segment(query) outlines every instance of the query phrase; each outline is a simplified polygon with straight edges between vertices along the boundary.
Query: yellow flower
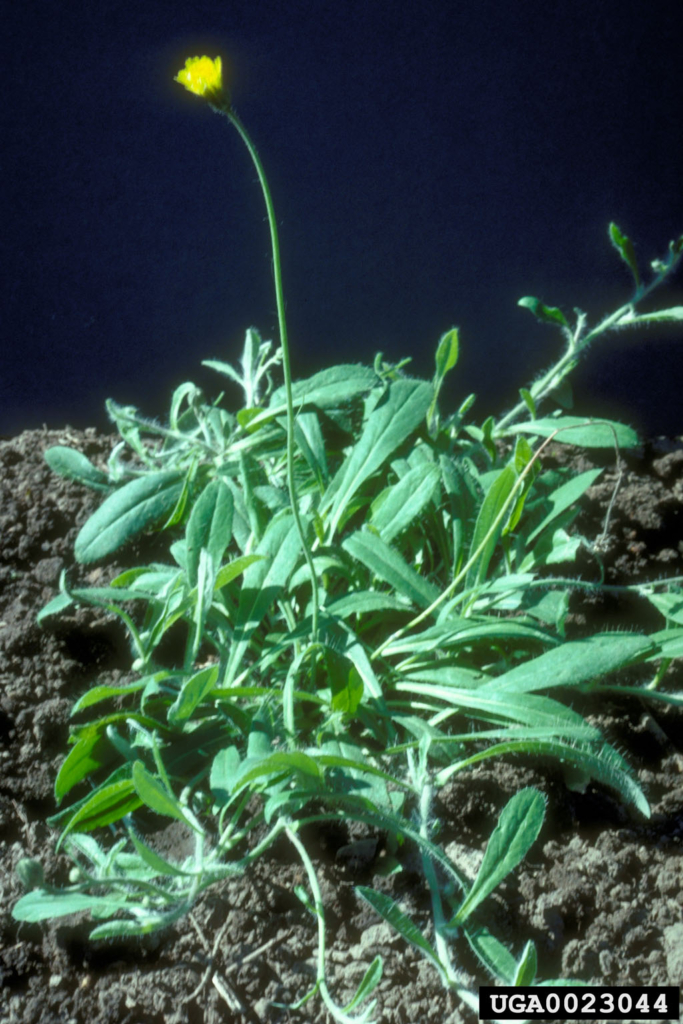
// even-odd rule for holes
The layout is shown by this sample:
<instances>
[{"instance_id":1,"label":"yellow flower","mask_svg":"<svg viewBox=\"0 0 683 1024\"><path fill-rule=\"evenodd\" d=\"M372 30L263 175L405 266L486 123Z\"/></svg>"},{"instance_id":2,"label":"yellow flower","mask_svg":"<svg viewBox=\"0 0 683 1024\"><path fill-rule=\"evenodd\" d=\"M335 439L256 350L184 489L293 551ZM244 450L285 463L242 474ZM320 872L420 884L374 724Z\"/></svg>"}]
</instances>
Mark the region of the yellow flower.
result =
<instances>
[{"instance_id":1,"label":"yellow flower","mask_svg":"<svg viewBox=\"0 0 683 1024\"><path fill-rule=\"evenodd\" d=\"M202 97L219 107L227 108L230 104L230 100L224 89L222 77L222 63L221 58L217 57L213 60L206 56L187 58L184 69L180 70L175 79L189 91Z\"/></svg>"}]
</instances>

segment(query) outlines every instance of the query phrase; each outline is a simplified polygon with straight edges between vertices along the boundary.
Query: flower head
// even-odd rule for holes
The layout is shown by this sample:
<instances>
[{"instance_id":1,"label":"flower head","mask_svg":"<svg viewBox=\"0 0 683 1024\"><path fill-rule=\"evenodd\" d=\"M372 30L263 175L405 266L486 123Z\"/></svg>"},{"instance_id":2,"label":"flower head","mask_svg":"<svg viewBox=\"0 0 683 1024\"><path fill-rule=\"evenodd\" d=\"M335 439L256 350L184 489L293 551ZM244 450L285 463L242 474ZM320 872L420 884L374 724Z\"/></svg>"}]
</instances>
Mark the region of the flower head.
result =
<instances>
[{"instance_id":1,"label":"flower head","mask_svg":"<svg viewBox=\"0 0 683 1024\"><path fill-rule=\"evenodd\" d=\"M229 97L224 88L222 76L222 62L220 56L213 60L207 56L187 58L183 69L174 78L189 91L204 98L215 105L227 109L230 105Z\"/></svg>"}]
</instances>

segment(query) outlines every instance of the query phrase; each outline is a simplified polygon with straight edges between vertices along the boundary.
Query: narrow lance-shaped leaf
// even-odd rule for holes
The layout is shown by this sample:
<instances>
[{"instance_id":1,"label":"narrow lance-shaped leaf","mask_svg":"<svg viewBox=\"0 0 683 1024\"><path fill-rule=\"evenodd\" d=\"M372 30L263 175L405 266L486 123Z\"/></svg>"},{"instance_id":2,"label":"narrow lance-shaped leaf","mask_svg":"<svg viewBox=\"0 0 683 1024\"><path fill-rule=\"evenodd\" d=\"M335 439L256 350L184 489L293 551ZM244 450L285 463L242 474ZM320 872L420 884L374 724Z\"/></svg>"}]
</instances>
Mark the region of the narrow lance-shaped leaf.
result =
<instances>
[{"instance_id":1,"label":"narrow lance-shaped leaf","mask_svg":"<svg viewBox=\"0 0 683 1024\"><path fill-rule=\"evenodd\" d=\"M190 586L196 586L201 549L205 549L212 558L214 566L218 567L232 535L233 501L231 492L226 483L220 479L216 478L208 484L195 503L189 518L186 531L187 549L187 573Z\"/></svg>"},{"instance_id":2,"label":"narrow lance-shaped leaf","mask_svg":"<svg viewBox=\"0 0 683 1024\"><path fill-rule=\"evenodd\" d=\"M367 529L352 534L342 542L342 546L350 555L368 568L374 575L390 584L396 592L407 597L419 607L426 608L439 596L439 591L433 584L423 578L410 566L405 561L399 553L378 536Z\"/></svg>"},{"instance_id":3,"label":"narrow lance-shaped leaf","mask_svg":"<svg viewBox=\"0 0 683 1024\"><path fill-rule=\"evenodd\" d=\"M487 845L483 860L471 889L451 922L455 927L467 919L473 911L514 868L520 863L539 834L544 819L545 799L536 789L526 788L515 794L503 810Z\"/></svg>"},{"instance_id":4,"label":"narrow lance-shaped leaf","mask_svg":"<svg viewBox=\"0 0 683 1024\"><path fill-rule=\"evenodd\" d=\"M638 434L633 429L623 424L607 420L592 420L581 417L564 416L555 418L545 418L523 423L511 425L501 432L502 436L521 433L542 437L549 437L555 433L557 442L564 444L590 448L614 448L615 444L622 448L635 447L639 442Z\"/></svg>"},{"instance_id":5,"label":"narrow lance-shaped leaf","mask_svg":"<svg viewBox=\"0 0 683 1024\"><path fill-rule=\"evenodd\" d=\"M125 907L126 902L124 897L111 899L106 897L74 892L49 893L42 890L36 890L22 897L12 909L12 915L15 920L30 922L36 922L88 911L96 911L99 916L112 915Z\"/></svg>"},{"instance_id":6,"label":"narrow lance-shaped leaf","mask_svg":"<svg viewBox=\"0 0 683 1024\"><path fill-rule=\"evenodd\" d=\"M130 836L132 842L138 854L145 863L159 874L176 877L181 877L187 875L187 873L161 856L145 844L131 831Z\"/></svg>"},{"instance_id":7,"label":"narrow lance-shaped leaf","mask_svg":"<svg viewBox=\"0 0 683 1024\"><path fill-rule=\"evenodd\" d=\"M157 813L180 821L197 832L197 827L185 814L182 807L176 797L165 788L162 783L149 772L139 760L132 767L132 779L135 790L139 798L144 804Z\"/></svg>"},{"instance_id":8,"label":"narrow lance-shaped leaf","mask_svg":"<svg viewBox=\"0 0 683 1024\"><path fill-rule=\"evenodd\" d=\"M337 407L370 390L377 378L372 368L356 364L342 364L317 373L305 380L294 383L292 389L294 406L300 408L306 405L314 405L322 409ZM274 391L270 398L269 407L258 415L249 426L255 426L286 412L285 389L281 387ZM218 369L218 364L206 363L214 367Z\"/></svg>"},{"instance_id":9,"label":"narrow lance-shaped leaf","mask_svg":"<svg viewBox=\"0 0 683 1024\"><path fill-rule=\"evenodd\" d=\"M364 886L358 886L355 891L408 942L422 952L434 966L442 977L444 976L444 968L435 950L418 927L400 908L395 901L385 894Z\"/></svg>"},{"instance_id":10,"label":"narrow lance-shaped leaf","mask_svg":"<svg viewBox=\"0 0 683 1024\"><path fill-rule=\"evenodd\" d=\"M631 271L635 280L636 286L640 286L640 279L634 247L631 239L622 233L615 223L611 222L609 226L609 239Z\"/></svg>"},{"instance_id":11,"label":"narrow lance-shaped leaf","mask_svg":"<svg viewBox=\"0 0 683 1024\"><path fill-rule=\"evenodd\" d=\"M514 986L521 986L532 985L535 979L537 968L537 958L536 947L532 941L528 941L517 964L515 976L513 982Z\"/></svg>"},{"instance_id":12,"label":"narrow lance-shaped leaf","mask_svg":"<svg viewBox=\"0 0 683 1024\"><path fill-rule=\"evenodd\" d=\"M651 639L637 634L612 633L596 635L582 640L564 643L532 660L528 660L488 683L478 691L480 695L484 692L493 692L497 695L521 694L561 686L575 686L592 679L598 679L607 674L643 659L655 647Z\"/></svg>"},{"instance_id":13,"label":"narrow lance-shaped leaf","mask_svg":"<svg viewBox=\"0 0 683 1024\"><path fill-rule=\"evenodd\" d=\"M218 678L218 665L211 665L194 674L184 683L176 700L169 709L168 714L169 724L177 725L189 719L198 705L202 702L215 686Z\"/></svg>"},{"instance_id":14,"label":"narrow lance-shaped leaf","mask_svg":"<svg viewBox=\"0 0 683 1024\"><path fill-rule=\"evenodd\" d=\"M141 801L137 795L132 780L128 778L119 778L118 781L103 785L78 807L77 811L67 822L58 844L60 846L67 835L74 830L83 831L91 831L96 828L108 825L120 820L141 806Z\"/></svg>"},{"instance_id":15,"label":"narrow lance-shaped leaf","mask_svg":"<svg viewBox=\"0 0 683 1024\"><path fill-rule=\"evenodd\" d=\"M244 574L239 604L234 623L234 632L223 685L230 686L238 672L252 635L275 602L294 569L300 550L300 538L290 513L272 519L261 540L256 553L263 556L264 560L251 565Z\"/></svg>"},{"instance_id":16,"label":"narrow lance-shaped leaf","mask_svg":"<svg viewBox=\"0 0 683 1024\"><path fill-rule=\"evenodd\" d=\"M537 410L535 401L529 390L525 388L520 388L519 391L520 396L529 410L532 419L535 419L537 414Z\"/></svg>"},{"instance_id":17,"label":"narrow lance-shaped leaf","mask_svg":"<svg viewBox=\"0 0 683 1024\"><path fill-rule=\"evenodd\" d=\"M381 495L381 503L372 509L371 523L379 532L385 542L389 543L412 523L429 504L438 492L441 475L438 466L432 463L425 463L412 469L395 484Z\"/></svg>"},{"instance_id":18,"label":"narrow lance-shaped leaf","mask_svg":"<svg viewBox=\"0 0 683 1024\"><path fill-rule=\"evenodd\" d=\"M513 468L508 466L501 471L488 490L479 512L470 549L470 559L479 551L477 558L470 571L470 581L480 583L484 581L504 524L503 510L517 481L517 476Z\"/></svg>"},{"instance_id":19,"label":"narrow lance-shaped leaf","mask_svg":"<svg viewBox=\"0 0 683 1024\"><path fill-rule=\"evenodd\" d=\"M430 431L435 427L436 410L438 398L446 373L456 365L459 353L459 340L457 328L453 328L442 335L437 348L435 359L435 373L433 383L433 397L427 415L427 424Z\"/></svg>"},{"instance_id":20,"label":"narrow lance-shaped leaf","mask_svg":"<svg viewBox=\"0 0 683 1024\"><path fill-rule=\"evenodd\" d=\"M485 927L473 928L465 924L463 928L464 934L472 949L480 961L493 976L507 985L512 985L517 972L517 965L514 958L507 948Z\"/></svg>"},{"instance_id":21,"label":"narrow lance-shaped leaf","mask_svg":"<svg viewBox=\"0 0 683 1024\"><path fill-rule=\"evenodd\" d=\"M362 434L351 452L334 477L321 501L320 514L327 513L329 518L328 535L332 537L347 506L364 481L379 469L390 455L398 448L423 420L430 404L432 392L430 385L425 382L410 380L399 380L390 384L387 394L370 414Z\"/></svg>"},{"instance_id":22,"label":"narrow lance-shaped leaf","mask_svg":"<svg viewBox=\"0 0 683 1024\"><path fill-rule=\"evenodd\" d=\"M439 342L435 358L436 366L436 376L442 380L446 373L457 364L459 352L459 337L457 328L453 328L442 335Z\"/></svg>"},{"instance_id":23,"label":"narrow lance-shaped leaf","mask_svg":"<svg viewBox=\"0 0 683 1024\"><path fill-rule=\"evenodd\" d=\"M597 469L587 471L572 477L564 484L555 489L548 497L547 502L550 506L550 510L543 520L528 536L527 543L529 544L542 534L546 527L568 509L577 503L588 488L592 485L603 470Z\"/></svg>"},{"instance_id":24,"label":"narrow lance-shaped leaf","mask_svg":"<svg viewBox=\"0 0 683 1024\"><path fill-rule=\"evenodd\" d=\"M515 529L522 515L525 503L534 481L540 470L539 464L536 462L531 465L522 485L519 489L503 529L503 534L506 535ZM517 437L514 456L514 468L519 477L534 459L534 452L525 437Z\"/></svg>"},{"instance_id":25,"label":"narrow lance-shaped leaf","mask_svg":"<svg viewBox=\"0 0 683 1024\"><path fill-rule=\"evenodd\" d=\"M99 769L114 759L115 753L106 737L103 724L94 723L85 727L80 734L76 743L67 756L58 773L55 783L55 797L58 805L70 790L90 774Z\"/></svg>"},{"instance_id":26,"label":"narrow lance-shaped leaf","mask_svg":"<svg viewBox=\"0 0 683 1024\"><path fill-rule=\"evenodd\" d=\"M575 740L526 738L499 743L451 765L437 774L437 781L442 784L452 775L485 759L498 758L516 752L550 758L577 768L583 776L616 789L626 800L634 805L647 819L651 816L648 802L638 783L631 776L629 766L612 746L607 743L577 741ZM533 700L533 696L527 696L526 700Z\"/></svg>"},{"instance_id":27,"label":"narrow lance-shaped leaf","mask_svg":"<svg viewBox=\"0 0 683 1024\"><path fill-rule=\"evenodd\" d=\"M383 965L381 956L377 955L374 959L372 963L368 968L353 998L344 1008L344 1012L348 1014L353 1009L370 996L382 978ZM375 1004L375 1000L369 1008L370 1013Z\"/></svg>"}]
</instances>

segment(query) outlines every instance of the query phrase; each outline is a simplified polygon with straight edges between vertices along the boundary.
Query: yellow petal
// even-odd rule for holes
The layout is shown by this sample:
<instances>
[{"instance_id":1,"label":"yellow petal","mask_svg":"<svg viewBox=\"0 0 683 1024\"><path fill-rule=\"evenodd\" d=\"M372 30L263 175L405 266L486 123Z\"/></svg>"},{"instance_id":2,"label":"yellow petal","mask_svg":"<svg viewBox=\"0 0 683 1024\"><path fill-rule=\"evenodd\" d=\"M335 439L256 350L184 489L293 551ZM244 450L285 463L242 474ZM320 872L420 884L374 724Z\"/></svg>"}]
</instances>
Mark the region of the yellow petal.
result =
<instances>
[{"instance_id":1,"label":"yellow petal","mask_svg":"<svg viewBox=\"0 0 683 1024\"><path fill-rule=\"evenodd\" d=\"M185 67L174 78L189 91L204 98L213 103L220 106L228 106L229 102L223 86L222 75L222 63L221 58L217 57L213 60L207 56L186 58Z\"/></svg>"}]
</instances>

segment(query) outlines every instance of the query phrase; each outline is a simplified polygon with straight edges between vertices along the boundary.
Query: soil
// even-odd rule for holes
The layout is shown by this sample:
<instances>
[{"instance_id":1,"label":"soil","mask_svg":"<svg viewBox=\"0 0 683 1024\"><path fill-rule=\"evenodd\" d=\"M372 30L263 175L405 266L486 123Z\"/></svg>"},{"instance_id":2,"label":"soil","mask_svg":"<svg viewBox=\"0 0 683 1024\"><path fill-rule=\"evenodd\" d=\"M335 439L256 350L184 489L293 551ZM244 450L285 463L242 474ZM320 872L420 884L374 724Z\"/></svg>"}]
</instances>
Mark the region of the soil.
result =
<instances>
[{"instance_id":1,"label":"soil","mask_svg":"<svg viewBox=\"0 0 683 1024\"><path fill-rule=\"evenodd\" d=\"M99 494L54 476L42 458L46 448L59 443L79 448L96 463L105 460L115 438L67 429L34 431L0 442L0 760L0 1020L17 1024L180 1024L184 1022L325 1022L328 1018L318 999L294 1013L276 1005L296 1002L309 988L315 953L315 923L291 891L304 877L284 843L244 877L215 886L172 931L140 941L88 943L89 922L76 916L41 925L16 922L9 912L24 890L14 870L22 856L40 859L49 883L64 883L71 863L54 853L56 835L44 822L55 809L52 784L66 749L70 706L94 680L111 683L124 679L131 665L128 648L118 624L95 610L78 610L37 626L36 613L54 595L62 568L75 581L98 582L104 569L74 565L73 546L78 529L101 501ZM610 791L590 785L583 793L569 790L555 766L528 759L478 768L441 791L435 812L441 824L440 839L465 873L473 871L502 806L521 785L539 786L549 801L542 834L520 869L487 901L491 929L518 954L527 938L537 943L540 977L572 976L597 985L679 985L683 978L683 709L631 699L572 700L608 736L635 769L653 810L649 821L623 805ZM367 856L346 856L351 835L328 830L306 836L321 876L328 917L330 990L343 1005L377 952L385 959L376 1015L381 1024L472 1024L474 1017L443 989L433 968L389 930L353 892L359 883L389 890L419 922L429 920L424 885L416 865L389 880L379 876L382 842L355 847ZM683 442L661 439L626 455L606 534L593 552L587 548L577 569L586 578L597 578L600 560L610 584L683 575ZM644 603L607 596L588 599L577 592L572 598L572 627L578 634L614 627L661 628ZM590 539L601 537L618 474L606 453L605 472L587 496L577 528ZM666 678L667 689L682 690L681 666L674 661ZM464 949L462 963L474 984L487 984ZM125 564L136 564L137 551L127 551ZM171 850L174 842L172 827L165 836Z\"/></svg>"}]
</instances>

